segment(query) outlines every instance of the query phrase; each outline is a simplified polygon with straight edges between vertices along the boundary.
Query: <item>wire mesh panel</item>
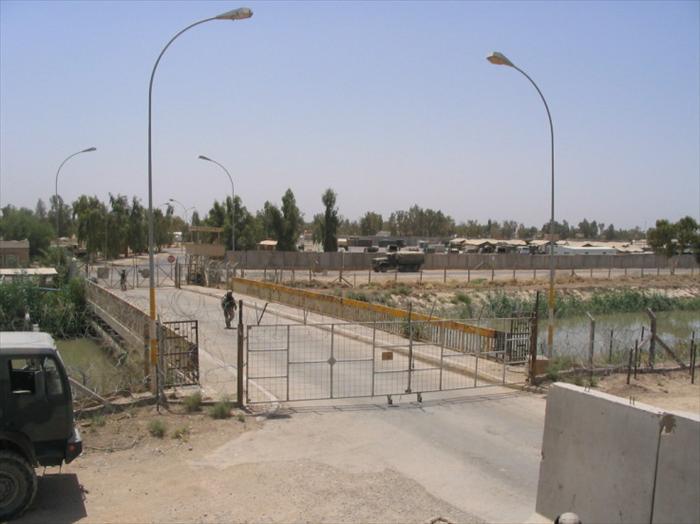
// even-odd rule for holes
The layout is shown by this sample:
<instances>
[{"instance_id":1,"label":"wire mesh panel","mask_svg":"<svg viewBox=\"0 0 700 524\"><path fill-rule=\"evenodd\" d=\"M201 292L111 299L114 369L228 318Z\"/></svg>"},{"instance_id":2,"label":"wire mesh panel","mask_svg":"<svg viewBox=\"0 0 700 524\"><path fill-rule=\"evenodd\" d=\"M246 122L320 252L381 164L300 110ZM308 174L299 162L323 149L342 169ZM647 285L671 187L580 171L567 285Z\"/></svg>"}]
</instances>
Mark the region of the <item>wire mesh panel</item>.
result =
<instances>
[{"instance_id":1,"label":"wire mesh panel","mask_svg":"<svg viewBox=\"0 0 700 524\"><path fill-rule=\"evenodd\" d=\"M160 356L162 365L163 383L165 387L199 384L198 325L198 320L186 320L184 321L174 321L162 322L160 337Z\"/></svg>"},{"instance_id":2,"label":"wire mesh panel","mask_svg":"<svg viewBox=\"0 0 700 524\"><path fill-rule=\"evenodd\" d=\"M483 339L480 346L473 341L469 351L446 348L446 339L453 331L437 322L389 322L288 325L257 325L248 327L247 388L249 402L293 401L395 395L467 388L490 384L521 381L524 377L522 371L506 372L505 349L494 351L492 339ZM425 333L430 333L430 340L426 341Z\"/></svg>"}]
</instances>

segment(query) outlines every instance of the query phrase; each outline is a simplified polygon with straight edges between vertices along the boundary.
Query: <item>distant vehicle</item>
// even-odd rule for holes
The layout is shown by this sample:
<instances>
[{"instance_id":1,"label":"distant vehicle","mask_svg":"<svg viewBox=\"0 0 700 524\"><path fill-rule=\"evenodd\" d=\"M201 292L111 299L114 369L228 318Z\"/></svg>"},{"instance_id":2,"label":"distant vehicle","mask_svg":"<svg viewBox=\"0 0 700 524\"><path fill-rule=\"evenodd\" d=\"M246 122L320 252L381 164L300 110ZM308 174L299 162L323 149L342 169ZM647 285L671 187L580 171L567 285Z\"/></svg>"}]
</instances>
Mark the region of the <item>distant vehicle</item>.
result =
<instances>
[{"instance_id":1,"label":"distant vehicle","mask_svg":"<svg viewBox=\"0 0 700 524\"><path fill-rule=\"evenodd\" d=\"M51 336L45 333L33 332L0 332L0 523L18 517L30 506L37 492L37 478L34 468L40 466L57 466L73 461L82 451L82 443L80 435L74 425L71 389L64 365Z\"/></svg>"},{"instance_id":2,"label":"distant vehicle","mask_svg":"<svg viewBox=\"0 0 700 524\"><path fill-rule=\"evenodd\" d=\"M375 272L385 272L390 269L403 272L419 271L425 260L425 256L422 252L399 251L388 252L386 256L373 258L372 261L372 267Z\"/></svg>"}]
</instances>

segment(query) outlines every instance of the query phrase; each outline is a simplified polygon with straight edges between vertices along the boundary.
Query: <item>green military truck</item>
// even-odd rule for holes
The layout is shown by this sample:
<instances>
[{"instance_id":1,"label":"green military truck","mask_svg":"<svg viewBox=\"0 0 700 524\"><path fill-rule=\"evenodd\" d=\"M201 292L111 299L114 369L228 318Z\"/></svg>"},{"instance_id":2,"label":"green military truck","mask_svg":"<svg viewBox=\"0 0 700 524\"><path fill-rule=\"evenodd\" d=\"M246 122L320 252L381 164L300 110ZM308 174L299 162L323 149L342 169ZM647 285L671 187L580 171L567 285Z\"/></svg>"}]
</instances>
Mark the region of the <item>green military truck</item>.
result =
<instances>
[{"instance_id":1,"label":"green military truck","mask_svg":"<svg viewBox=\"0 0 700 524\"><path fill-rule=\"evenodd\" d=\"M420 252L410 251L395 251L393 252L388 252L386 256L378 257L372 259L372 267L375 272L385 272L391 269L402 272L419 271L425 260L424 254Z\"/></svg>"},{"instance_id":2,"label":"green military truck","mask_svg":"<svg viewBox=\"0 0 700 524\"><path fill-rule=\"evenodd\" d=\"M0 522L18 517L29 507L37 492L37 479L34 468L40 466L57 466L73 461L82 451L82 443L79 432L74 426L72 394L65 368L51 336L41 332L0 332Z\"/></svg>"}]
</instances>

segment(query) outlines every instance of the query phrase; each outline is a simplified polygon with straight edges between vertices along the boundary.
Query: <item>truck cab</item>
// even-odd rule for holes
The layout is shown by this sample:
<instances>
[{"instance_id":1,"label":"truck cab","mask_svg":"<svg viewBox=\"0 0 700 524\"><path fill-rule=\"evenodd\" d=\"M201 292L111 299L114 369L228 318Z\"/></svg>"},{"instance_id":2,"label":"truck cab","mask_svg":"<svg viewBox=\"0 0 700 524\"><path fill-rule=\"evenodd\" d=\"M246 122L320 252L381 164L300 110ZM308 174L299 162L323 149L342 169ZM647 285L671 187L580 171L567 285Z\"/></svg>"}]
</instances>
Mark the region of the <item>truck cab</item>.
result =
<instances>
[{"instance_id":1,"label":"truck cab","mask_svg":"<svg viewBox=\"0 0 700 524\"><path fill-rule=\"evenodd\" d=\"M50 334L37 332L0 332L0 521L17 517L30 505L36 493L37 482L34 468L38 466L57 466L73 461L82 451L82 443L79 433L74 425L71 389L65 367Z\"/></svg>"}]
</instances>

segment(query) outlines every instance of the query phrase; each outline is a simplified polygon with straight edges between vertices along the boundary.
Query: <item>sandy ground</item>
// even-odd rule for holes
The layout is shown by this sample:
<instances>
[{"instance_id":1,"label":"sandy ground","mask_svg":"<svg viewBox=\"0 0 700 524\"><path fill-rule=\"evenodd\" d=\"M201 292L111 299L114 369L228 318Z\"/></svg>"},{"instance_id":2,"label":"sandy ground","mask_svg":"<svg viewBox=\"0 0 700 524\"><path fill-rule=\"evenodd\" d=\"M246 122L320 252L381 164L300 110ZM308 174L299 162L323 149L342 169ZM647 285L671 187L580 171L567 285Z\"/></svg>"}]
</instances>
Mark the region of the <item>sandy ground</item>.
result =
<instances>
[{"instance_id":1,"label":"sandy ground","mask_svg":"<svg viewBox=\"0 0 700 524\"><path fill-rule=\"evenodd\" d=\"M633 397L636 401L669 410L677 410L700 414L700 369L696 369L695 384L691 384L689 371L675 371L671 372L638 374L636 380L632 375L629 386L626 382L626 374L615 374L604 378L598 383L598 390L625 398Z\"/></svg>"},{"instance_id":2,"label":"sandy ground","mask_svg":"<svg viewBox=\"0 0 700 524\"><path fill-rule=\"evenodd\" d=\"M541 396L489 388L449 399L429 400L420 405L404 399L397 408L371 403L324 406L295 406L266 419L250 415L215 421L203 414L157 414L151 406L82 423L86 452L60 472L52 468L40 479L38 496L29 512L17 522L285 522L524 522L533 514L545 403ZM148 423L157 418L167 423L168 433L162 440L148 434ZM189 435L185 439L172 438L175 428L189 427Z\"/></svg>"}]
</instances>

